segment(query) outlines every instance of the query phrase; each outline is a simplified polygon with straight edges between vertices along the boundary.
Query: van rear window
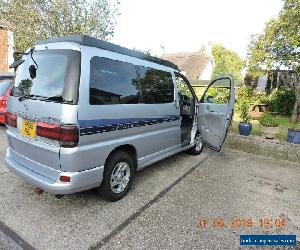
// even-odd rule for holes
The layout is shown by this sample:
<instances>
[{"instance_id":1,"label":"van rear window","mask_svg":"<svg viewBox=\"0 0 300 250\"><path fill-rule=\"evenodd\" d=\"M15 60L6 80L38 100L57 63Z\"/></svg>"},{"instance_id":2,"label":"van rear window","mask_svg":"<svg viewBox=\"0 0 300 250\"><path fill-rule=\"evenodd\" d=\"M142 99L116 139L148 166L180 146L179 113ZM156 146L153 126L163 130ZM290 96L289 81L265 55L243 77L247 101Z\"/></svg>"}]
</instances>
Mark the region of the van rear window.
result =
<instances>
[{"instance_id":1,"label":"van rear window","mask_svg":"<svg viewBox=\"0 0 300 250\"><path fill-rule=\"evenodd\" d=\"M24 96L31 99L36 99L59 102L65 102L74 104L77 103L78 95L79 75L80 69L80 52L69 50L45 50L43 51L32 51L34 53L23 56L22 59L25 60L17 69L16 76L12 92L12 95L21 97Z\"/></svg>"}]
</instances>

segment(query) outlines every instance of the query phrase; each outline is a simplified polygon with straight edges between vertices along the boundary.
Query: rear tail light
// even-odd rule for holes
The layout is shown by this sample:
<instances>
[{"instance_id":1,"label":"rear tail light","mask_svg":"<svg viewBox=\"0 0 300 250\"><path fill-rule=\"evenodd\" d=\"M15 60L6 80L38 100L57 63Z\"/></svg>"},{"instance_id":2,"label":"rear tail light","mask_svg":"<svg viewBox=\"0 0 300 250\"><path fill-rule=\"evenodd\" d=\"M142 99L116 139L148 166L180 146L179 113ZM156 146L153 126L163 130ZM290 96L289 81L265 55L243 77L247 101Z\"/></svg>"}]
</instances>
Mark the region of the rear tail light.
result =
<instances>
[{"instance_id":1,"label":"rear tail light","mask_svg":"<svg viewBox=\"0 0 300 250\"><path fill-rule=\"evenodd\" d=\"M36 133L36 135L54 140L56 140L60 142L60 146L65 147L73 147L77 146L79 139L79 130L77 126L65 126L61 125L49 124L41 122L37 122Z\"/></svg>"},{"instance_id":2,"label":"rear tail light","mask_svg":"<svg viewBox=\"0 0 300 250\"><path fill-rule=\"evenodd\" d=\"M7 101L5 100L0 100L0 105L6 106L7 105Z\"/></svg>"},{"instance_id":3,"label":"rear tail light","mask_svg":"<svg viewBox=\"0 0 300 250\"><path fill-rule=\"evenodd\" d=\"M5 117L5 121L6 125L8 125L16 128L17 126L17 116L9 112L6 112Z\"/></svg>"}]
</instances>

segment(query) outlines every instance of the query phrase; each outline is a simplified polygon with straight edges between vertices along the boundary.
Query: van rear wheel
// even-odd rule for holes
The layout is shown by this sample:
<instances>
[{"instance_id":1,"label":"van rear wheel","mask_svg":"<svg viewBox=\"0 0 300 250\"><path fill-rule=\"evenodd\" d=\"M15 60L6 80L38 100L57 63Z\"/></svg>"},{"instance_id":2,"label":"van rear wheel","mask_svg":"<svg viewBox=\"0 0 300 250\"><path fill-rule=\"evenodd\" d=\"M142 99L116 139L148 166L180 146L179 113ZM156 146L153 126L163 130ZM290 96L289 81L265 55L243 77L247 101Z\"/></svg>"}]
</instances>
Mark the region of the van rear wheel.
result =
<instances>
[{"instance_id":1,"label":"van rear wheel","mask_svg":"<svg viewBox=\"0 0 300 250\"><path fill-rule=\"evenodd\" d=\"M191 148L187 150L187 153L191 155L199 155L202 151L204 146L202 141L201 138L201 134L198 132L195 136L195 145Z\"/></svg>"},{"instance_id":2,"label":"van rear wheel","mask_svg":"<svg viewBox=\"0 0 300 250\"><path fill-rule=\"evenodd\" d=\"M116 201L122 198L126 195L130 188L133 180L134 172L134 161L131 156L131 155L126 152L122 151L117 151L110 156L107 161L105 165L102 183L98 190L99 194L105 199L111 201Z\"/></svg>"}]
</instances>

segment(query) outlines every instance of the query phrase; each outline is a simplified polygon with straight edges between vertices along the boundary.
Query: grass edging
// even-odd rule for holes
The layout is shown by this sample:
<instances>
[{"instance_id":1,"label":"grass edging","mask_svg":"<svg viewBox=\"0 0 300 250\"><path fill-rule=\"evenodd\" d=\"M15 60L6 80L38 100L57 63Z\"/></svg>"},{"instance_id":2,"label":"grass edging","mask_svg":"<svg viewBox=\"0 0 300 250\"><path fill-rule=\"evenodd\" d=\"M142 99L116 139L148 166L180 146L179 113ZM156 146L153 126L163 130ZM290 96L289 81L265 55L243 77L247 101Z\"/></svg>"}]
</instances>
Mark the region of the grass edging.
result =
<instances>
[{"instance_id":1,"label":"grass edging","mask_svg":"<svg viewBox=\"0 0 300 250\"><path fill-rule=\"evenodd\" d=\"M242 136L237 134L229 133L226 139L224 146L232 149L239 150L249 153L254 154L261 155L273 158L280 160L286 160L300 163L300 144L294 144L278 140L273 140L263 139L257 136Z\"/></svg>"}]
</instances>

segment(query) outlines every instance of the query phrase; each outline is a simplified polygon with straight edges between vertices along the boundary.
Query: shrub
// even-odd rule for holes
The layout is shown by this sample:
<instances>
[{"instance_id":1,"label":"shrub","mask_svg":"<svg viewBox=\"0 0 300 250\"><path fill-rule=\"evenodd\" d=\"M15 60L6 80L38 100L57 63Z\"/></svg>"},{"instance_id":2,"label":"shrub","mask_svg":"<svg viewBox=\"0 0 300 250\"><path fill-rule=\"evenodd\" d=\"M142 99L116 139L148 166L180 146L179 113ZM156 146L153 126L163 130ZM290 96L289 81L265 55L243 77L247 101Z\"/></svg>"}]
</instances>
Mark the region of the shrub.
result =
<instances>
[{"instance_id":1,"label":"shrub","mask_svg":"<svg viewBox=\"0 0 300 250\"><path fill-rule=\"evenodd\" d=\"M240 114L241 122L246 124L250 123L251 117L249 114L249 103L245 100L243 100L240 105Z\"/></svg>"},{"instance_id":2,"label":"shrub","mask_svg":"<svg viewBox=\"0 0 300 250\"><path fill-rule=\"evenodd\" d=\"M243 86L239 88L236 92L236 100L237 100L235 105L236 109L236 110L240 111L241 109L241 105L244 101L249 103L251 102L251 98L253 94L253 89L247 86L243 85Z\"/></svg>"},{"instance_id":3,"label":"shrub","mask_svg":"<svg viewBox=\"0 0 300 250\"><path fill-rule=\"evenodd\" d=\"M272 112L277 112L281 115L286 116L291 116L293 111L294 106L296 101L296 96L293 90L291 89L286 88L282 88L280 89L272 92L270 96L269 107L269 111Z\"/></svg>"},{"instance_id":4,"label":"shrub","mask_svg":"<svg viewBox=\"0 0 300 250\"><path fill-rule=\"evenodd\" d=\"M254 90L250 87L244 85L240 87L237 93L237 97L238 101L240 99L251 99L253 95Z\"/></svg>"},{"instance_id":5,"label":"shrub","mask_svg":"<svg viewBox=\"0 0 300 250\"><path fill-rule=\"evenodd\" d=\"M257 104L269 104L269 97L264 93L256 93L253 95L253 99L255 99L254 103Z\"/></svg>"},{"instance_id":6,"label":"shrub","mask_svg":"<svg viewBox=\"0 0 300 250\"><path fill-rule=\"evenodd\" d=\"M241 109L241 104L245 101L249 103L264 104L268 104L269 100L267 95L264 93L260 93L248 86L243 85L236 93L237 100L236 107L239 112Z\"/></svg>"},{"instance_id":7,"label":"shrub","mask_svg":"<svg viewBox=\"0 0 300 250\"><path fill-rule=\"evenodd\" d=\"M269 113L264 113L259 119L259 123L264 126L269 127L277 127L279 126L279 122L277 118L273 116Z\"/></svg>"}]
</instances>

